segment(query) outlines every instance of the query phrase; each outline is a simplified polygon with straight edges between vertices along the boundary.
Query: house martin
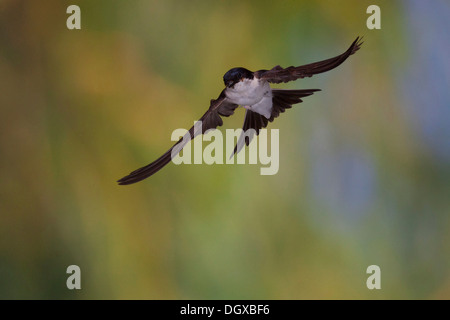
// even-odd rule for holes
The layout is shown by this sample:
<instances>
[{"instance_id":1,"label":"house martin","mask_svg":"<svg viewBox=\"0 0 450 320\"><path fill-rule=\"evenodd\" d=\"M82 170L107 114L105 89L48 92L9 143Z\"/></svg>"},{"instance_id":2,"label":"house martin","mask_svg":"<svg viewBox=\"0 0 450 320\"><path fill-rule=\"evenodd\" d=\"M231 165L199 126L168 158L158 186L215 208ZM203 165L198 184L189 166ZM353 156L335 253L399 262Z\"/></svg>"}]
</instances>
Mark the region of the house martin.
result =
<instances>
[{"instance_id":1,"label":"house martin","mask_svg":"<svg viewBox=\"0 0 450 320\"><path fill-rule=\"evenodd\" d=\"M242 67L230 69L223 77L225 87L217 99L212 99L209 108L201 118L201 129L194 126L170 149L155 161L133 172L117 181L121 185L126 185L138 182L156 173L166 165L179 153L189 140L194 139L197 135L205 133L209 129L214 129L223 124L222 117L228 117L233 114L237 107L241 106L246 109L243 130L232 155L240 151L244 144L248 146L254 134L258 135L260 130L265 127L277 117L295 104L302 102L302 98L309 96L321 89L284 90L271 88L271 83L284 83L308 77L334 69L344 62L348 57L361 48L363 38L357 37L348 49L340 55L329 59L296 67L292 66L284 68L278 65L269 70L259 70L254 72ZM250 129L253 134L243 134Z\"/></svg>"}]
</instances>

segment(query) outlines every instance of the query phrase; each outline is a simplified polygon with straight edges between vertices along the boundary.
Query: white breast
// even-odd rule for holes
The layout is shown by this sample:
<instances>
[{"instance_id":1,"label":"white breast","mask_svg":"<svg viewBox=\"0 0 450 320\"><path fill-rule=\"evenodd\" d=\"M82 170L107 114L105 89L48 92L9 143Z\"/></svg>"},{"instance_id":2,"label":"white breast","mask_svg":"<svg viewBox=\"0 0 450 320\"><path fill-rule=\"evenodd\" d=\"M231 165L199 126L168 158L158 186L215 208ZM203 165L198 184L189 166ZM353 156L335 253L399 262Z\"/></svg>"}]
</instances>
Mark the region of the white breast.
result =
<instances>
[{"instance_id":1,"label":"white breast","mask_svg":"<svg viewBox=\"0 0 450 320\"><path fill-rule=\"evenodd\" d=\"M250 79L246 79L236 84L231 88L226 89L226 95L229 100L234 103L243 106L251 106L260 102L265 96L270 95L271 97L271 89L269 83L265 81L261 81L255 77L256 78Z\"/></svg>"},{"instance_id":2,"label":"white breast","mask_svg":"<svg viewBox=\"0 0 450 320\"><path fill-rule=\"evenodd\" d=\"M269 91L270 93L262 98L259 102L255 104L250 106L248 109L252 111L256 112L262 115L268 119L271 117L272 111L272 96L271 91Z\"/></svg>"}]
</instances>

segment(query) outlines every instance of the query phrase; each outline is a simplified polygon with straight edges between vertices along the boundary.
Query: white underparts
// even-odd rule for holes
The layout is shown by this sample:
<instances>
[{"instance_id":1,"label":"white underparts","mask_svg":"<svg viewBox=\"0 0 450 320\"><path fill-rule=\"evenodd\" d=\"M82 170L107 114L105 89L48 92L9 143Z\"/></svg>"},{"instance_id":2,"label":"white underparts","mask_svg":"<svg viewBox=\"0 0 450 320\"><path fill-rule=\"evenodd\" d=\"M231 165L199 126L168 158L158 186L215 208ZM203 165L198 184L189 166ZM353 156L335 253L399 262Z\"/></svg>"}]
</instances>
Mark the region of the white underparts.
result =
<instances>
[{"instance_id":1,"label":"white underparts","mask_svg":"<svg viewBox=\"0 0 450 320\"><path fill-rule=\"evenodd\" d=\"M231 88L226 89L226 95L228 99L233 103L243 106L247 109L258 113L262 115L267 118L270 118L272 109L272 92L269 83L266 81L261 81L255 77L254 79L246 79L236 84Z\"/></svg>"}]
</instances>

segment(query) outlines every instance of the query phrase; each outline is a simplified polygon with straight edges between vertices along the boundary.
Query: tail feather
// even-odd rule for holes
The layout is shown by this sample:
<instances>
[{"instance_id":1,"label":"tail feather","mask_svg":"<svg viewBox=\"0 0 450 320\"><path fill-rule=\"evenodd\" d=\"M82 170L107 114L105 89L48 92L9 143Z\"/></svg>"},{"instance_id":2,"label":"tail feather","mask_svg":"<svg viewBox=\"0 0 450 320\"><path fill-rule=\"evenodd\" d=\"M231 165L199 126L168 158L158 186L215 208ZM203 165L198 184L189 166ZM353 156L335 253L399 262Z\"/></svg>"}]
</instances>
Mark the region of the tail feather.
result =
<instances>
[{"instance_id":1,"label":"tail feather","mask_svg":"<svg viewBox=\"0 0 450 320\"><path fill-rule=\"evenodd\" d=\"M292 108L292 105L302 102L302 98L312 95L314 92L321 91L320 89L287 90L277 89L272 89L272 110L271 115L268 119L262 115L253 111L247 110L243 126L243 130L232 153L230 158L239 152L244 146L244 144L248 146L253 138L255 132L257 136L262 128L267 127L269 121L271 122L287 109ZM248 131L250 129L254 129L254 132Z\"/></svg>"}]
</instances>

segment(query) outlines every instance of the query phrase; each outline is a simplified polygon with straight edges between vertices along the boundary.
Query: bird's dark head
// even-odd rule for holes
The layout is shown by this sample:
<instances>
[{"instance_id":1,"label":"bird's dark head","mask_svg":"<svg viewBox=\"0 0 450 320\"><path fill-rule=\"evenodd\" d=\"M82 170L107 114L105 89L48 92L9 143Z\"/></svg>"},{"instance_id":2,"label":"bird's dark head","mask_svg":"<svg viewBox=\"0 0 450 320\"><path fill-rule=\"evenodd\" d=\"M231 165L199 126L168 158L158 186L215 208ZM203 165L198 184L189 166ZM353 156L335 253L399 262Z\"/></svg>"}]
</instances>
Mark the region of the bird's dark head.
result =
<instances>
[{"instance_id":1,"label":"bird's dark head","mask_svg":"<svg viewBox=\"0 0 450 320\"><path fill-rule=\"evenodd\" d=\"M232 87L237 83L243 80L244 79L253 79L254 76L252 72L244 68L240 67L231 69L228 72L227 71L223 77L224 83L226 87Z\"/></svg>"}]
</instances>

